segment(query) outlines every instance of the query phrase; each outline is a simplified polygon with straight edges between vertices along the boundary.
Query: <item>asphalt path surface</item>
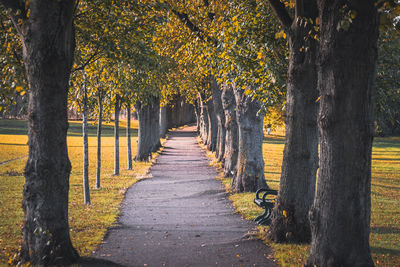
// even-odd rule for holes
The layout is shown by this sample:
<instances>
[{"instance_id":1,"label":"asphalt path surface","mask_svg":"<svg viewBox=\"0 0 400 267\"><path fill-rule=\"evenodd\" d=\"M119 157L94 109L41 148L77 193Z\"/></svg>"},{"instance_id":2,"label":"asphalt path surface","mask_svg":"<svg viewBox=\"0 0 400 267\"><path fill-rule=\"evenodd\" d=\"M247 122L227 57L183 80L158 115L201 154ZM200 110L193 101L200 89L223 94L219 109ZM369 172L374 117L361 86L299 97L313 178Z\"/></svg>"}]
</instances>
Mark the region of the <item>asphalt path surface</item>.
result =
<instances>
[{"instance_id":1,"label":"asphalt path surface","mask_svg":"<svg viewBox=\"0 0 400 267\"><path fill-rule=\"evenodd\" d=\"M172 132L160 156L150 170L152 178L142 180L131 187L127 192L122 205L121 215L116 226L108 230L104 241L90 259L86 259L81 266L177 266L274 266L274 262L267 258L271 253L270 248L254 237L251 233L255 231L256 225L252 222L244 220L240 215L236 214L220 181L214 179L218 174L216 169L210 166L204 151L198 146L193 126Z\"/></svg>"}]
</instances>

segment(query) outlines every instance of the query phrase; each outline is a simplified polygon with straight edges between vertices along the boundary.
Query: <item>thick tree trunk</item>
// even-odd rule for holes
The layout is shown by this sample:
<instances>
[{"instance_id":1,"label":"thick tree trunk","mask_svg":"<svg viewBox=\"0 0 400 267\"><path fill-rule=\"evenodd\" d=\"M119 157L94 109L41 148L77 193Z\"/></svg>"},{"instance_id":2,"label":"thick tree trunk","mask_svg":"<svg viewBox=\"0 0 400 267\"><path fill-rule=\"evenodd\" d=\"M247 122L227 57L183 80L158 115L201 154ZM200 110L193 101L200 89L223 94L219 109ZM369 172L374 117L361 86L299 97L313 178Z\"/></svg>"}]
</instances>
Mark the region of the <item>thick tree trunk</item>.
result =
<instances>
[{"instance_id":1,"label":"thick tree trunk","mask_svg":"<svg viewBox=\"0 0 400 267\"><path fill-rule=\"evenodd\" d=\"M156 152L161 147L160 136L160 115L159 117L160 111L160 99L158 98L154 98L152 103L151 106L151 114L150 118L151 118L150 132L152 136L152 152Z\"/></svg>"},{"instance_id":2,"label":"thick tree trunk","mask_svg":"<svg viewBox=\"0 0 400 267\"><path fill-rule=\"evenodd\" d=\"M89 158L88 141L87 120L87 104L88 101L86 84L84 84L84 90L83 111L83 121L82 125L83 141L84 158L83 159L84 162L83 167L83 184L84 200L84 204L89 205L90 205L90 198L89 177Z\"/></svg>"},{"instance_id":3,"label":"thick tree trunk","mask_svg":"<svg viewBox=\"0 0 400 267\"><path fill-rule=\"evenodd\" d=\"M372 99L376 68L378 31L379 21L374 0L334 1L318 0L318 5L320 13L320 45L318 86L321 92L320 111L318 121L321 137L320 167L316 195L310 214L312 233L311 253L307 263L308 266L373 266L369 244L371 201L371 152L373 136L373 103ZM348 8L349 12L353 11L356 15L348 29L337 29L337 25L343 19L343 8Z\"/></svg>"},{"instance_id":4,"label":"thick tree trunk","mask_svg":"<svg viewBox=\"0 0 400 267\"><path fill-rule=\"evenodd\" d=\"M160 138L164 138L165 137L168 130L167 113L167 107L164 106L160 108Z\"/></svg>"},{"instance_id":5,"label":"thick tree trunk","mask_svg":"<svg viewBox=\"0 0 400 267\"><path fill-rule=\"evenodd\" d=\"M135 161L148 161L152 156L152 152L155 152L160 147L159 132L159 109L160 107L159 102L159 98L153 100L153 103L144 105L138 101L135 106L137 111L139 123L138 139L137 152L135 157Z\"/></svg>"},{"instance_id":6,"label":"thick tree trunk","mask_svg":"<svg viewBox=\"0 0 400 267\"><path fill-rule=\"evenodd\" d=\"M215 151L216 149L217 141L218 127L216 115L214 109L213 101L209 100L206 104L207 108L207 114L209 123L208 127L207 142L207 149L211 151Z\"/></svg>"},{"instance_id":7,"label":"thick tree trunk","mask_svg":"<svg viewBox=\"0 0 400 267\"><path fill-rule=\"evenodd\" d=\"M131 107L130 103L128 103L126 109L127 107L127 125L126 129L127 143L127 160L128 170L132 170L132 161L131 142L131 130L130 132L131 126Z\"/></svg>"},{"instance_id":8,"label":"thick tree trunk","mask_svg":"<svg viewBox=\"0 0 400 267\"><path fill-rule=\"evenodd\" d=\"M24 212L23 238L20 257L22 262L28 262L33 265L67 265L76 261L80 257L71 244L68 220L68 202L69 180L71 166L68 156L66 136L68 127L67 108L68 83L72 66L74 47L74 38L72 24L74 1L68 0L64 1L31 1L29 6L30 17L20 25L23 33L20 37L23 44L23 56L29 88L28 120L29 136L29 155L25 170L25 181L22 204Z\"/></svg>"},{"instance_id":9,"label":"thick tree trunk","mask_svg":"<svg viewBox=\"0 0 400 267\"><path fill-rule=\"evenodd\" d=\"M217 132L216 153L216 157L219 162L223 162L224 161L225 151L225 139L226 135L225 120L225 116L224 111L222 105L221 97L221 93L222 93L218 85L216 80L213 78L211 82L212 83L211 88L212 86L213 102L214 110L216 115L217 123Z\"/></svg>"},{"instance_id":10,"label":"thick tree trunk","mask_svg":"<svg viewBox=\"0 0 400 267\"><path fill-rule=\"evenodd\" d=\"M238 127L236 119L236 104L234 95L232 87L225 85L221 96L222 104L225 116L225 126L226 132L225 149L224 172L225 177L235 177L236 173L237 160L238 156Z\"/></svg>"},{"instance_id":11,"label":"thick tree trunk","mask_svg":"<svg viewBox=\"0 0 400 267\"><path fill-rule=\"evenodd\" d=\"M234 92L236 103L236 115L239 132L239 150L236 175L233 180L232 189L235 192L255 192L257 189L267 187L264 175L264 162L262 153L263 135L263 123L264 113L261 109L261 104L256 100L251 99L251 97L246 95L243 90L234 87Z\"/></svg>"},{"instance_id":12,"label":"thick tree trunk","mask_svg":"<svg viewBox=\"0 0 400 267\"><path fill-rule=\"evenodd\" d=\"M119 124L120 104L120 98L118 94L116 95L115 104L115 108L114 113L115 111L114 136L114 175L119 175L119 129Z\"/></svg>"},{"instance_id":13,"label":"thick tree trunk","mask_svg":"<svg viewBox=\"0 0 400 267\"><path fill-rule=\"evenodd\" d=\"M279 193L273 213L269 237L276 242L311 242L311 232L308 215L315 193L316 172L318 167L318 130L317 125L318 99L316 59L317 45L315 39L309 37L309 32L314 25L304 23L302 19L294 21L289 33L289 46L290 54L288 74L286 114L286 134ZM314 21L318 13L317 5L310 2L305 8L303 16Z\"/></svg>"},{"instance_id":14,"label":"thick tree trunk","mask_svg":"<svg viewBox=\"0 0 400 267\"><path fill-rule=\"evenodd\" d=\"M204 102L204 98L199 97L200 105L200 136L204 145L207 145L208 135L209 131L209 127L208 110L207 106Z\"/></svg>"},{"instance_id":15,"label":"thick tree trunk","mask_svg":"<svg viewBox=\"0 0 400 267\"><path fill-rule=\"evenodd\" d=\"M102 92L100 92L98 98L98 114L97 135L97 155L96 174L96 189L100 189L101 187L101 144L102 124L103 109L102 96Z\"/></svg>"}]
</instances>

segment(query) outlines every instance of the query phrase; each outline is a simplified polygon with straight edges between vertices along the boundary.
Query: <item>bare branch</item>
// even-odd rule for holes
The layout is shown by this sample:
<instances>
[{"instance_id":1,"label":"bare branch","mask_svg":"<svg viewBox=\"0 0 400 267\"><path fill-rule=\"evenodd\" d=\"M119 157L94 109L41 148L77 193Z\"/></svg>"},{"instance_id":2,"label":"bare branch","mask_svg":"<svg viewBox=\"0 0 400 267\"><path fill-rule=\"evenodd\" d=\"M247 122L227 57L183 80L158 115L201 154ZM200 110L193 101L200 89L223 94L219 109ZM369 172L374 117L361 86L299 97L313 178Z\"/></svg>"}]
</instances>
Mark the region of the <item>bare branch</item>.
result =
<instances>
[{"instance_id":1,"label":"bare branch","mask_svg":"<svg viewBox=\"0 0 400 267\"><path fill-rule=\"evenodd\" d=\"M100 51L98 50L92 55L87 60L87 61L80 66L72 70L72 74L73 73L77 71L84 70L84 68L92 62L96 61L97 59L97 58L95 59L96 56L100 54Z\"/></svg>"},{"instance_id":2,"label":"bare branch","mask_svg":"<svg viewBox=\"0 0 400 267\"><path fill-rule=\"evenodd\" d=\"M278 18L282 26L285 30L288 30L290 28L293 21L291 17L289 15L283 3L278 0L269 0L271 6L274 12Z\"/></svg>"}]
</instances>

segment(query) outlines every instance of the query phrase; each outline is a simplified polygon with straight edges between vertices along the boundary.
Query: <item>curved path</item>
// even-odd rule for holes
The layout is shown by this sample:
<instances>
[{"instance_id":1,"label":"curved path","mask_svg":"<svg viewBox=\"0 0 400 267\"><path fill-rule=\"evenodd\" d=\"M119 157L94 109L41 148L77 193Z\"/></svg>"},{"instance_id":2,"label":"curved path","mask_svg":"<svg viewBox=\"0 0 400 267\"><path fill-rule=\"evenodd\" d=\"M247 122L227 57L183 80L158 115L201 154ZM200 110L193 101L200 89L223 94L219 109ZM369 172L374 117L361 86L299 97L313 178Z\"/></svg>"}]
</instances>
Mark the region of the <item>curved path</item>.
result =
<instances>
[{"instance_id":1,"label":"curved path","mask_svg":"<svg viewBox=\"0 0 400 267\"><path fill-rule=\"evenodd\" d=\"M117 226L109 230L103 243L92 257L113 262L125 266L171 266L175 267L186 266L274 266L273 262L267 258L271 250L260 241L247 234L256 228L254 223L246 221L236 214L220 182L214 179L218 175L215 168L208 166L209 161L198 145L195 136L194 127L187 128L170 133L170 137L156 163L151 169L152 178L143 180L137 183L128 190L122 205L122 211Z\"/></svg>"}]
</instances>

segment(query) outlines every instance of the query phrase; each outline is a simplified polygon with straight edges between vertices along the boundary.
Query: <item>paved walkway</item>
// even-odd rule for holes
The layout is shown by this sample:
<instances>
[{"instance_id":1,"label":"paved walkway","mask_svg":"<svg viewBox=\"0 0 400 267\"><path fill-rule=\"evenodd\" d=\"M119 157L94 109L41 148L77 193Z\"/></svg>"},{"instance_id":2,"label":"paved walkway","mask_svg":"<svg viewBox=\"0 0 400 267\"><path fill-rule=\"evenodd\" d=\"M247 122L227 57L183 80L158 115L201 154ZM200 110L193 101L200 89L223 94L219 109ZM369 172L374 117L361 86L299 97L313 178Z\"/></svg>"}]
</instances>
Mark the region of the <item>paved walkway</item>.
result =
<instances>
[{"instance_id":1,"label":"paved walkway","mask_svg":"<svg viewBox=\"0 0 400 267\"><path fill-rule=\"evenodd\" d=\"M260 241L253 238L248 233L256 227L254 223L246 221L236 214L220 182L214 179L217 175L216 169L208 165L208 159L198 145L195 136L194 127L186 127L185 129L172 132L161 155L157 158L157 162L151 169L152 178L143 180L130 188L127 193L122 205L122 213L117 226L109 230L104 242L93 256L98 259L102 259L116 263L123 266L173 266L272 266L273 262L266 258L270 253L270 249Z\"/></svg>"}]
</instances>

